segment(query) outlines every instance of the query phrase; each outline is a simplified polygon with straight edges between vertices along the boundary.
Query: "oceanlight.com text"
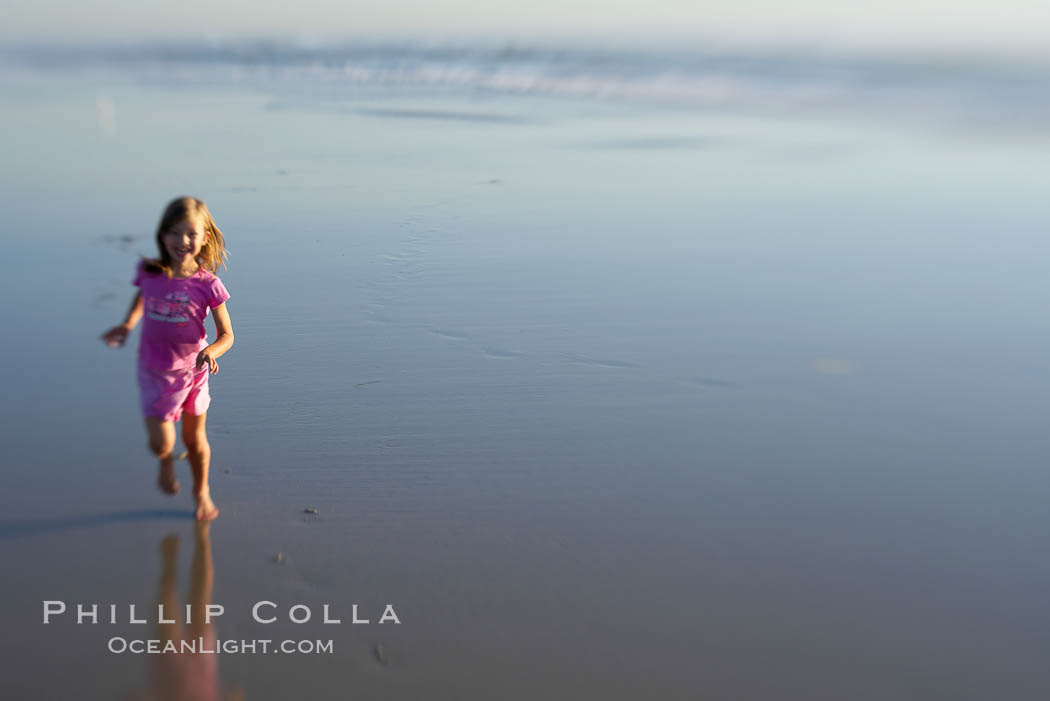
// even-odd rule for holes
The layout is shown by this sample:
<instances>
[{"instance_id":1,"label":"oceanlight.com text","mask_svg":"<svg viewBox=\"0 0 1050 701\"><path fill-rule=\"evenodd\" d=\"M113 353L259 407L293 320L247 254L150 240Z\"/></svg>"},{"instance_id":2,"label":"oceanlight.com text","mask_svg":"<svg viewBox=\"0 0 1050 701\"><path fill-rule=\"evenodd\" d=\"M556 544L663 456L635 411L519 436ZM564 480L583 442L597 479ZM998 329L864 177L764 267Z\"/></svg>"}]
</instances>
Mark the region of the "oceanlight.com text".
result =
<instances>
[{"instance_id":1,"label":"oceanlight.com text","mask_svg":"<svg viewBox=\"0 0 1050 701\"><path fill-rule=\"evenodd\" d=\"M115 654L334 654L334 645L332 640L289 640L275 641L270 639L238 640L231 639L218 640L201 637L196 639L181 640L141 639L127 639L119 636L108 639L107 648L109 652Z\"/></svg>"}]
</instances>

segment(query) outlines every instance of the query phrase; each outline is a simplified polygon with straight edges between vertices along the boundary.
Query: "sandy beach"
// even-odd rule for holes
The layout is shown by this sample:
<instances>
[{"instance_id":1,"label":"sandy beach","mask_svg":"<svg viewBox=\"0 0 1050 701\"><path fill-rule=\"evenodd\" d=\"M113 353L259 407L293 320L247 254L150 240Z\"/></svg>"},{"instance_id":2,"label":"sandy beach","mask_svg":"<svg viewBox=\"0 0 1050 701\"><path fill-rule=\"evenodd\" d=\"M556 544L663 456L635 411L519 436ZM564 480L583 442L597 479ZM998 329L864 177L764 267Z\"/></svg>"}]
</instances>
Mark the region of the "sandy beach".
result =
<instances>
[{"instance_id":1,"label":"sandy beach","mask_svg":"<svg viewBox=\"0 0 1050 701\"><path fill-rule=\"evenodd\" d=\"M1047 136L1002 122L977 130L927 106L779 108L787 89L763 100L683 104L631 93L569 93L570 81L531 91L494 85L423 85L230 71L226 65L140 67L129 63L3 70L5 305L4 489L0 491L3 698L138 698L161 679L191 679L220 698L557 699L1044 699L1050 684L1040 658L1050 625L1046 470L1044 237ZM189 497L160 495L135 396L134 346L113 352L97 339L127 308L137 257L154 253L153 228L164 202L181 193L205 198L229 242L230 266L223 274L238 340L211 386L212 493L223 514L204 534L192 522ZM323 649L186 655L180 661L111 649L112 640L155 639L157 603L223 606L209 628L179 627L201 641L307 641ZM76 622L76 604L99 605L100 623ZM64 601L67 611L43 625L45 601Z\"/></svg>"}]
</instances>

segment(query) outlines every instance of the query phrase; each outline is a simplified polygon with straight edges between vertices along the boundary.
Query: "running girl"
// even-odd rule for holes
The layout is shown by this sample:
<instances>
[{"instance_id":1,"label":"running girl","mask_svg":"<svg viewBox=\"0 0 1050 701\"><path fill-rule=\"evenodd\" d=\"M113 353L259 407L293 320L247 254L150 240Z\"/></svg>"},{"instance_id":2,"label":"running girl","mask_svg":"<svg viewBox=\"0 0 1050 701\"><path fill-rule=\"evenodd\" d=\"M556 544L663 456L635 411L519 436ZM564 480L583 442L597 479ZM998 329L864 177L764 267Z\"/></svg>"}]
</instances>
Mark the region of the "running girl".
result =
<instances>
[{"instance_id":1,"label":"running girl","mask_svg":"<svg viewBox=\"0 0 1050 701\"><path fill-rule=\"evenodd\" d=\"M206 417L210 401L208 376L218 372L217 358L229 350L235 339L226 305L229 295L216 273L227 257L224 239L205 204L200 199L185 197L172 201L163 213L156 235L159 257L140 261L133 284L140 288L123 322L104 333L101 339L111 347L122 347L138 321L144 318L138 357L138 381L150 448L159 460L158 486L172 496L180 490L174 471L175 422L183 418L182 435L192 469L197 521L213 520L220 512L211 499L208 480L211 450L206 435ZM211 309L217 333L214 343L208 344L204 320Z\"/></svg>"}]
</instances>

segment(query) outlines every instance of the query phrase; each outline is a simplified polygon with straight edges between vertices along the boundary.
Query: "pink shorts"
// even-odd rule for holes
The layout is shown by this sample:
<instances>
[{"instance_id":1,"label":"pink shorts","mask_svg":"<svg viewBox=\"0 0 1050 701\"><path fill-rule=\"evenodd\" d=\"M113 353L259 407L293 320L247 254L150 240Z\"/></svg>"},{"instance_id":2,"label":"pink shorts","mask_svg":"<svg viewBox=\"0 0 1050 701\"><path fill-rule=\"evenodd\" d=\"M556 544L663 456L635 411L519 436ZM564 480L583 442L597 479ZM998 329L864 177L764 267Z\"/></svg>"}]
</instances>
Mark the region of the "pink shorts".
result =
<instances>
[{"instance_id":1,"label":"pink shorts","mask_svg":"<svg viewBox=\"0 0 1050 701\"><path fill-rule=\"evenodd\" d=\"M210 396L208 388L208 368L198 371L194 368L172 371L158 371L139 366L138 376L142 409L145 416L161 417L165 421L175 422L181 418L183 410L192 415L199 415L207 411L210 404Z\"/></svg>"}]
</instances>

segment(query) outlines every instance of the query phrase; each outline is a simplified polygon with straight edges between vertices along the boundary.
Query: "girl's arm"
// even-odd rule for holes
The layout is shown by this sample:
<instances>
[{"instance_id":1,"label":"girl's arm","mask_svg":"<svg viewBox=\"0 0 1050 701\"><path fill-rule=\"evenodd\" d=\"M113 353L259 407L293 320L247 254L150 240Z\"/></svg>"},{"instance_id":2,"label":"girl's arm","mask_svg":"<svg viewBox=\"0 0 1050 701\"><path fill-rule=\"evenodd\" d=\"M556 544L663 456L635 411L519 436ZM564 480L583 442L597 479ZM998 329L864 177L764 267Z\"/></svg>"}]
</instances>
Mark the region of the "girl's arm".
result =
<instances>
[{"instance_id":1,"label":"girl's arm","mask_svg":"<svg viewBox=\"0 0 1050 701\"><path fill-rule=\"evenodd\" d=\"M123 323L110 329L103 334L101 338L110 347L116 347L123 346L129 334L137 324L143 315L143 302L141 292L138 292L130 307Z\"/></svg>"},{"instance_id":2,"label":"girl's arm","mask_svg":"<svg viewBox=\"0 0 1050 701\"><path fill-rule=\"evenodd\" d=\"M216 327L217 336L215 341L200 352L197 358L196 366L199 370L207 363L212 374L216 374L218 370L216 359L228 351L234 342L234 336L228 311L225 302L212 309L212 312Z\"/></svg>"}]
</instances>

